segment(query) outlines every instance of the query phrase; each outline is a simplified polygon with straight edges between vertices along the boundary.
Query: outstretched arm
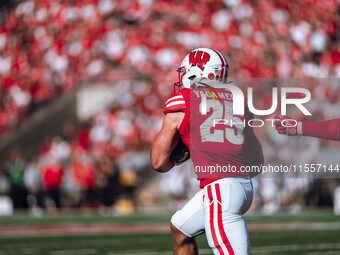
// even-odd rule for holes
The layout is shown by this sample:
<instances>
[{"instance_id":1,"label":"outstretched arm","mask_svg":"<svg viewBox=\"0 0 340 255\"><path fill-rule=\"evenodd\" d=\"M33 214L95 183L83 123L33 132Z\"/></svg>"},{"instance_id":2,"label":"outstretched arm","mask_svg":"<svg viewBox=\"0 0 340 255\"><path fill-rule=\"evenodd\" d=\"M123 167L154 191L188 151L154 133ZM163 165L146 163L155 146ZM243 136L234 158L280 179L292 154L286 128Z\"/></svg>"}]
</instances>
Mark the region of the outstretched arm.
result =
<instances>
[{"instance_id":1,"label":"outstretched arm","mask_svg":"<svg viewBox=\"0 0 340 255\"><path fill-rule=\"evenodd\" d=\"M154 170L161 172L166 172L170 170L174 166L174 162L170 160L170 156L173 150L178 142L180 138L178 129L182 121L184 116L184 112L175 112L171 113L167 113L164 118L163 123L162 129L157 135L154 141L151 152L151 165Z\"/></svg>"},{"instance_id":2,"label":"outstretched arm","mask_svg":"<svg viewBox=\"0 0 340 255\"><path fill-rule=\"evenodd\" d=\"M286 116L279 115L274 118L278 120L274 124L276 125L276 129L279 134L294 135L299 135L308 136L326 139L333 140L340 140L340 119L329 120L325 121L311 122L298 122L296 126L287 127L287 125L283 126L281 121L285 121L288 125L290 124L294 125L295 122L288 120L293 118Z\"/></svg>"}]
</instances>

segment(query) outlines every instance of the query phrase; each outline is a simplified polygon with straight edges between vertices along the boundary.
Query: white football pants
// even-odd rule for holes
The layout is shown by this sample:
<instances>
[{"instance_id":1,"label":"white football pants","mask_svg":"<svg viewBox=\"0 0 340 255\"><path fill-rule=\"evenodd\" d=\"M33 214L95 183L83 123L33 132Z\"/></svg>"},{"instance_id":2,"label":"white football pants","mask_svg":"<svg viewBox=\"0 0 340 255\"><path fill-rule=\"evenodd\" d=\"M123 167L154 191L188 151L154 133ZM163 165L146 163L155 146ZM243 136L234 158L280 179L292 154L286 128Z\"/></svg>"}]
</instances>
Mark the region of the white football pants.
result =
<instances>
[{"instance_id":1,"label":"white football pants","mask_svg":"<svg viewBox=\"0 0 340 255\"><path fill-rule=\"evenodd\" d=\"M215 254L242 255L246 255L250 254L250 249L249 238L243 215L250 207L253 199L253 189L251 179L242 177L230 177L218 180L206 186L200 191L180 210L175 213L171 220L172 224L183 233L189 237L193 237L205 232L210 246Z\"/></svg>"}]
</instances>

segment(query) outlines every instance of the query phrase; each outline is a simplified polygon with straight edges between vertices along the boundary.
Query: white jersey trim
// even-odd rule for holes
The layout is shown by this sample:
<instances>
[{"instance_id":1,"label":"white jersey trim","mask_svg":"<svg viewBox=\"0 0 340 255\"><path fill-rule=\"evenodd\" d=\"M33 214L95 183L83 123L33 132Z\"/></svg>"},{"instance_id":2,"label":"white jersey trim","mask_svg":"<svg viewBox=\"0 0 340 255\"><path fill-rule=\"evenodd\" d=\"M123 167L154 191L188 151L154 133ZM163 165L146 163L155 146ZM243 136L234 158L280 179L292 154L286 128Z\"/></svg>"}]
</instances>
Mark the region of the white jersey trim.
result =
<instances>
[{"instance_id":1,"label":"white jersey trim","mask_svg":"<svg viewBox=\"0 0 340 255\"><path fill-rule=\"evenodd\" d=\"M177 95L179 96L172 97L167 100L165 104L166 104L171 101L174 100L183 99L184 100L183 96L181 95Z\"/></svg>"},{"instance_id":2,"label":"white jersey trim","mask_svg":"<svg viewBox=\"0 0 340 255\"><path fill-rule=\"evenodd\" d=\"M178 105L184 104L185 106L185 101L183 100L178 101L172 102L166 105L166 108L173 106Z\"/></svg>"}]
</instances>

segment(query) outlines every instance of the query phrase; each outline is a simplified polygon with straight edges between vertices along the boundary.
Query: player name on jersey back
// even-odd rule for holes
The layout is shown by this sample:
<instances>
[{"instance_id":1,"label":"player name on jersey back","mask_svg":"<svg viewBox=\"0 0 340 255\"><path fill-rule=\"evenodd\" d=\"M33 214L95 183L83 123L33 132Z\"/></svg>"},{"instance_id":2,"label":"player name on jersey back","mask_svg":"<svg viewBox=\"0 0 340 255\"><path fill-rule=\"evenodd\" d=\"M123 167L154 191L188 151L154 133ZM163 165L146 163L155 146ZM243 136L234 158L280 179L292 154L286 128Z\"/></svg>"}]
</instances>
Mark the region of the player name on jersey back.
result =
<instances>
[{"instance_id":1,"label":"player name on jersey back","mask_svg":"<svg viewBox=\"0 0 340 255\"><path fill-rule=\"evenodd\" d=\"M241 167L246 165L247 137L250 128L238 125L229 126L223 121L218 120L231 119L235 123L244 121L250 118L249 111L243 116L236 116L232 115L233 99L232 95L228 90L209 88L196 88L194 89L184 89L174 94L167 100L164 112L166 114L170 112L184 112L185 116L180 126L179 131L184 144L189 148L195 172L198 178L201 182L202 187L218 179L229 177L246 176L249 174L240 171ZM202 107L203 103L206 103L206 109Z\"/></svg>"}]
</instances>

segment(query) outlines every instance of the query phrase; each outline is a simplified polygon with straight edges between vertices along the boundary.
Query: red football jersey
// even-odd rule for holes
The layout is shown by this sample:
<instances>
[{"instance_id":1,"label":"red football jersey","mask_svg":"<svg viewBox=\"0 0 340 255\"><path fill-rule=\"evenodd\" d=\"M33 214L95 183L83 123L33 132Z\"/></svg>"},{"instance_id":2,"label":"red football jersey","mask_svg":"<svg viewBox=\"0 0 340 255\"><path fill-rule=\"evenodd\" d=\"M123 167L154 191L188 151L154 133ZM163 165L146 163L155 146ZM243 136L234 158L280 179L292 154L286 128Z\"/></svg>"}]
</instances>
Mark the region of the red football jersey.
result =
<instances>
[{"instance_id":1,"label":"red football jersey","mask_svg":"<svg viewBox=\"0 0 340 255\"><path fill-rule=\"evenodd\" d=\"M223 178L239 176L248 176L248 173L240 171L241 166L246 166L247 137L251 128L248 125L248 120L254 118L245 105L245 116L236 116L232 114L233 100L232 94L228 90L216 89L189 89L185 88L170 97L165 106L164 114L171 112L185 112L184 118L180 126L179 131L182 139L184 143L189 149L197 177L200 182L200 188L214 181ZM206 96L206 106L204 111L202 104L202 97L204 93Z\"/></svg>"}]
</instances>

